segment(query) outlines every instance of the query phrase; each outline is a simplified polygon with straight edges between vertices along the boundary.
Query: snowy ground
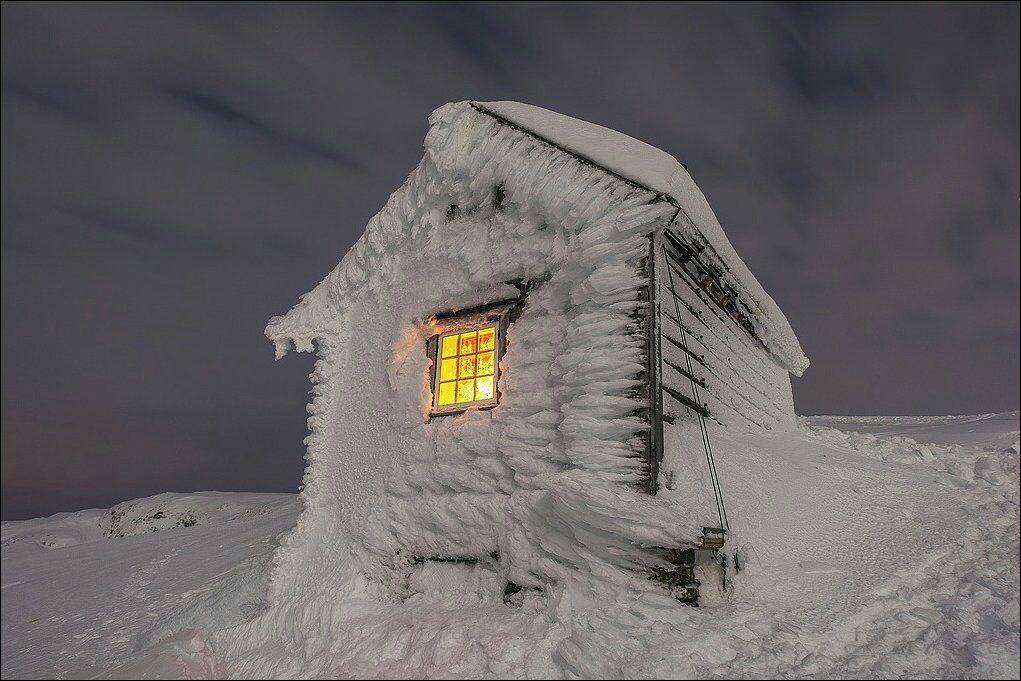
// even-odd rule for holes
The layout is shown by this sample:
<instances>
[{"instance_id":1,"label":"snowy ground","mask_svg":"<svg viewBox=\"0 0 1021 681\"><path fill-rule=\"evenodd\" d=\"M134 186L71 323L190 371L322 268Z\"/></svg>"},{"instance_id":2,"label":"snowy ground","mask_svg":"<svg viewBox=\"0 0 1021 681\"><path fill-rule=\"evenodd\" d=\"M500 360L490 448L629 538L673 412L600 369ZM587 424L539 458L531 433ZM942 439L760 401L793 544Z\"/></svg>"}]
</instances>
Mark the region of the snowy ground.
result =
<instances>
[{"instance_id":1,"label":"snowy ground","mask_svg":"<svg viewBox=\"0 0 1021 681\"><path fill-rule=\"evenodd\" d=\"M714 442L734 531L731 539L747 560L734 590L723 602L698 609L679 607L671 613L608 610L592 615L587 632L558 632L554 638L588 644L586 669L593 674L674 677L1019 677L1019 541L1018 412L970 417L813 417L798 432L746 435L715 434ZM202 493L161 495L98 510L2 524L2 677L213 677L240 673L212 644L263 609L267 567L278 536L293 525L299 508L291 495ZM568 674L546 648L525 651L528 665L506 666L522 656L521 644L492 635L484 645L460 640L463 650L440 649L443 636L436 636L437 651L416 650L416 665L378 667L379 675L431 675ZM342 644L329 648L336 659L291 668L327 670L339 676L373 671ZM489 605L485 613L465 609L453 618L499 624L501 615Z\"/></svg>"},{"instance_id":2,"label":"snowy ground","mask_svg":"<svg viewBox=\"0 0 1021 681\"><path fill-rule=\"evenodd\" d=\"M294 494L209 493L167 494L126 502L111 509L60 514L44 519L2 523L2 677L7 678L130 676L135 669L165 674L210 678L218 674L214 659L205 653L202 633L233 624L257 611L262 604L265 576L277 535L293 526L298 511ZM171 636L189 628L184 636Z\"/></svg>"}]
</instances>

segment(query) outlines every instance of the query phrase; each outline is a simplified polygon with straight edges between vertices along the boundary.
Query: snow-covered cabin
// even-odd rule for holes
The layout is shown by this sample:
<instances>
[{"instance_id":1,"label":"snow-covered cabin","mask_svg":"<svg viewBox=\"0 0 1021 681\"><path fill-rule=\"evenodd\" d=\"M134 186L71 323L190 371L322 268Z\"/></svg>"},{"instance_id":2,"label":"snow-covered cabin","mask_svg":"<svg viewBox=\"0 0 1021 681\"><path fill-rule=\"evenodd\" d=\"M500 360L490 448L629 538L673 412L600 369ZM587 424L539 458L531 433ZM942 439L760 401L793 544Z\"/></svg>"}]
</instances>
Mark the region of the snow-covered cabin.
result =
<instances>
[{"instance_id":1,"label":"snow-covered cabin","mask_svg":"<svg viewBox=\"0 0 1021 681\"><path fill-rule=\"evenodd\" d=\"M766 429L789 426L795 419L789 374L800 374L809 364L786 318L738 256L687 169L667 153L614 131L530 105L511 102L461 102L443 106L431 115L424 157L333 271L284 316L272 318L266 330L280 357L292 349L317 352L301 520L276 557L275 594L321 589L325 598L356 572L385 597L399 600L432 562L474 565L483 586L507 597L521 590L540 590L574 575L657 570L680 553L720 548L728 525L712 461L711 438L719 428Z\"/></svg>"}]
</instances>

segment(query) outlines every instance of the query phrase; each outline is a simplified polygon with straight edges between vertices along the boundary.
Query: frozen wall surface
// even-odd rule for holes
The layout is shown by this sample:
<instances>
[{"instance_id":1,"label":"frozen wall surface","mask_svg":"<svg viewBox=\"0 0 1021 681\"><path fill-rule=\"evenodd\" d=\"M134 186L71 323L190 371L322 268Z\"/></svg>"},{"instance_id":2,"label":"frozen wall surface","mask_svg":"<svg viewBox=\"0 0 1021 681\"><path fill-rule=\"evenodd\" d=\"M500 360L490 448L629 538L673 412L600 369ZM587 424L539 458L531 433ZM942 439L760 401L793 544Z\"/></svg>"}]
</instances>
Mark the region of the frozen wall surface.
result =
<instances>
[{"instance_id":1,"label":"frozen wall surface","mask_svg":"<svg viewBox=\"0 0 1021 681\"><path fill-rule=\"evenodd\" d=\"M680 418L668 435L670 487L657 496L646 495L649 390L647 371L650 236L671 224L676 231L697 231L660 192L632 182L482 108L463 101L433 112L422 161L368 225L364 234L334 270L286 315L272 319L266 330L280 357L289 350L317 351L302 516L275 554L267 612L231 643L238 667L255 675L329 673L329 669L308 666L316 651L369 645L369 638L432 637L436 605L493 619L488 630L497 639L513 636L545 647L561 670L575 668L582 652L562 628L591 610L638 599L668 608L678 604L647 575L663 565L658 548L685 549L698 543L704 527L718 525L707 484L704 457ZM499 382L501 401L495 409L429 419L431 360L426 350L431 315L519 297L523 281L529 285L519 317L509 326ZM789 402L792 334L781 329L775 352L757 348L755 385L771 393L755 399ZM304 648L301 668L289 668L281 646L261 646L270 637ZM338 637L338 630L371 612L375 625ZM753 280L740 282L761 309L764 305ZM727 368L726 347L715 346ZM415 609L431 603L430 616Z\"/></svg>"}]
</instances>

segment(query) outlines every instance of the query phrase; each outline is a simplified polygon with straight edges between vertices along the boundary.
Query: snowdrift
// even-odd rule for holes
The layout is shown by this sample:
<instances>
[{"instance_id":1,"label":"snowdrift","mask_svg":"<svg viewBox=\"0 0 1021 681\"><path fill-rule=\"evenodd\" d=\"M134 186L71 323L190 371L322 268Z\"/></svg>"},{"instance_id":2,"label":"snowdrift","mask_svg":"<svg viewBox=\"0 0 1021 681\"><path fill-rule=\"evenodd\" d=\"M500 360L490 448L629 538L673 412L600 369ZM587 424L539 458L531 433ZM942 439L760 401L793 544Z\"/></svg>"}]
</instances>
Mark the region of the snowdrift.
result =
<instances>
[{"instance_id":1,"label":"snowdrift","mask_svg":"<svg viewBox=\"0 0 1021 681\"><path fill-rule=\"evenodd\" d=\"M721 474L735 503L736 539L745 563L729 596L703 608L683 608L627 591L573 591L567 599L521 593L515 602L485 600L485 567L463 565L457 583L475 586L452 590L444 575L417 572L403 605L383 605L352 583L351 598L331 601L329 619L291 620L276 617L264 599L270 558L278 537L294 524L298 509L293 496L218 494L157 496L204 519L194 525L110 539L98 531L78 544L44 549L35 541L66 527L68 516L3 524L2 672L5 678L54 676L179 678L254 677L554 677L1017 678L1019 669L1019 570L1018 413L969 417L885 418L818 417L792 432L761 436L719 434ZM204 515L196 504L210 511L220 506L261 511ZM151 501L141 500L134 508L152 508Z\"/></svg>"}]
</instances>

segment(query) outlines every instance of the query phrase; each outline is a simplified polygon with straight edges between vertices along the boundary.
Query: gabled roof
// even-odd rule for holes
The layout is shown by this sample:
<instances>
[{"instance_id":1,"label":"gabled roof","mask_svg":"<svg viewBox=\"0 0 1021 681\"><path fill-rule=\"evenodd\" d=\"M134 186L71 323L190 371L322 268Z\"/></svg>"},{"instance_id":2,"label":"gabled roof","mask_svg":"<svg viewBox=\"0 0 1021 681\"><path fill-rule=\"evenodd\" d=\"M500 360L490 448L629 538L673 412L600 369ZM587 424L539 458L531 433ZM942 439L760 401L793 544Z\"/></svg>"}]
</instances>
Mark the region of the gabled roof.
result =
<instances>
[{"instance_id":1,"label":"gabled roof","mask_svg":"<svg viewBox=\"0 0 1021 681\"><path fill-rule=\"evenodd\" d=\"M434 137L435 126L458 116L482 116L546 143L578 160L628 184L658 196L676 208L674 223L697 232L729 272L732 282L760 315L767 334L762 339L771 353L791 372L800 375L809 364L787 319L734 250L706 199L684 166L668 153L616 131L531 105L515 102L472 102L444 105L429 118L433 126L426 141L427 157L430 149L453 145L459 149L461 143L444 134ZM345 298L349 289L364 278L357 265L376 249L370 242L380 237L378 222L384 213L404 208L400 198L404 191L416 191L406 183L370 223L365 233L341 262L320 284L285 315L271 320L266 333L275 342L279 356L291 344L302 350L312 350L311 340L324 322L314 308L331 305ZM535 165L534 158L525 154L514 162ZM486 130L485 126L475 128L469 125L466 130ZM371 231L376 235L366 242ZM491 127L486 135L494 135Z\"/></svg>"},{"instance_id":2,"label":"gabled roof","mask_svg":"<svg viewBox=\"0 0 1021 681\"><path fill-rule=\"evenodd\" d=\"M648 144L611 129L528 104L508 101L493 102L471 102L474 106L522 129L642 187L667 195L675 188L674 174L679 171L686 174L684 168L672 155Z\"/></svg>"},{"instance_id":3,"label":"gabled roof","mask_svg":"<svg viewBox=\"0 0 1021 681\"><path fill-rule=\"evenodd\" d=\"M656 192L675 205L706 240L737 280L737 284L755 300L764 313L771 332L770 349L794 374L801 375L809 363L788 320L736 252L704 195L695 183L685 166L668 153L617 131L532 105L509 101L471 102L474 107L542 139L637 186Z\"/></svg>"}]
</instances>

